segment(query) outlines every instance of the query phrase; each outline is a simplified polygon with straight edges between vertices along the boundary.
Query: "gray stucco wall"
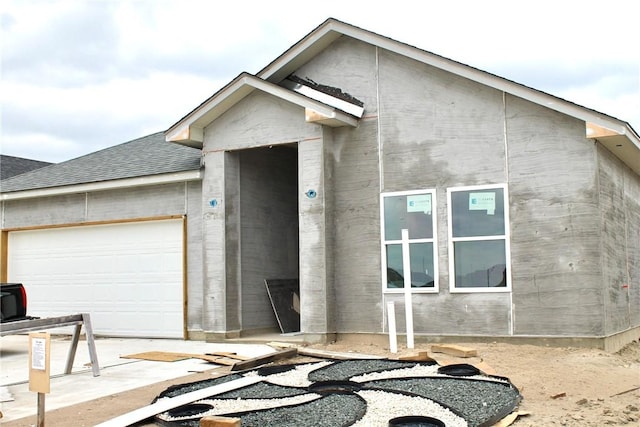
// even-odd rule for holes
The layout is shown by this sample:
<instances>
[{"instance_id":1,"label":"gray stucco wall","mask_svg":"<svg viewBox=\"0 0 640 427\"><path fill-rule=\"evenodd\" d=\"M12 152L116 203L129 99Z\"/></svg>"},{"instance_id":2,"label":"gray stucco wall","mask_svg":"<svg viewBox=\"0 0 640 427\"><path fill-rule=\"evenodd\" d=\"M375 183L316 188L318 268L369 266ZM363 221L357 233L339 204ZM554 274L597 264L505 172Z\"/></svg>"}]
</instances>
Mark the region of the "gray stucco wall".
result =
<instances>
[{"instance_id":1,"label":"gray stucco wall","mask_svg":"<svg viewBox=\"0 0 640 427\"><path fill-rule=\"evenodd\" d=\"M187 225L186 229L187 255L187 331L201 331L203 323L203 255L202 232L201 181L187 182L186 205Z\"/></svg>"},{"instance_id":2,"label":"gray stucco wall","mask_svg":"<svg viewBox=\"0 0 640 427\"><path fill-rule=\"evenodd\" d=\"M605 333L609 334L625 330L640 325L640 290L638 286L640 275L640 177L627 168L608 150L598 144L598 178L601 222L602 226L602 282L604 298Z\"/></svg>"},{"instance_id":3,"label":"gray stucco wall","mask_svg":"<svg viewBox=\"0 0 640 427\"><path fill-rule=\"evenodd\" d=\"M261 252L271 248L261 237L246 240L241 236L259 223L267 202L244 197L261 186L265 170L243 175L244 164L256 166L258 157L243 157L232 151L283 144L298 144L298 182L302 331L308 333L380 333L386 331L386 302L395 300L399 331L404 329L403 295L384 291L381 271L380 196L382 192L435 189L439 286L437 293L417 293L413 295L414 333L426 335L600 337L638 324L638 310L623 308L637 306L640 296L622 285L638 279L638 177L585 137L585 122L393 53L343 37L294 73L324 85L337 87L365 103L365 113L357 127L326 128L304 122L303 109L256 91L210 125L205 132L206 175L203 190L206 272L205 289L206 330L221 331L263 326L268 321L251 311L264 301L249 294L244 302L245 276L257 283ZM447 189L462 186L506 184L508 192L511 292L452 293L449 289L449 265ZM315 189L319 196L312 201L303 195L307 189ZM614 245L621 237L628 240L623 251ZM215 208L207 207L207 201L214 198L222 202ZM242 211L251 205L255 211L247 214ZM241 323L237 312L242 307Z\"/></svg>"},{"instance_id":4,"label":"gray stucco wall","mask_svg":"<svg viewBox=\"0 0 640 427\"><path fill-rule=\"evenodd\" d=\"M613 275L611 281L621 284L621 263L636 255L637 206L632 201L626 211L627 222L614 220L616 226L600 223L597 154L593 141L586 139L584 122L406 58L343 37L295 73L320 83L337 87L365 102L365 114L357 129L335 128L333 141L327 147L334 186L333 217L337 332L381 332L385 330L384 302L395 300L399 330L403 329L402 295L383 294L380 269L379 192L436 188L440 291L436 294L414 294L414 327L416 333L441 335L600 336L625 329L623 320L609 315L605 328L605 292L601 275ZM507 183L509 192L512 293L453 294L449 293L446 191L449 187ZM617 251L608 261L600 257L605 232L612 227L612 241L631 235L626 255ZM613 182L624 182L624 189L616 188L617 205L637 195L637 175L627 171L624 179L612 178ZM609 304L637 299L632 289L625 301L609 289ZM636 274L637 256L631 262L630 277ZM620 175L620 162L610 167ZM637 317L637 309L627 315Z\"/></svg>"},{"instance_id":5,"label":"gray stucco wall","mask_svg":"<svg viewBox=\"0 0 640 427\"><path fill-rule=\"evenodd\" d=\"M109 221L172 215L187 215L188 199L198 199L200 195L199 185L190 185L186 183L170 184L145 186L48 197L8 200L2 202L4 206L3 228L13 228L27 226L39 226L69 224L97 221Z\"/></svg>"},{"instance_id":6,"label":"gray stucco wall","mask_svg":"<svg viewBox=\"0 0 640 427\"><path fill-rule=\"evenodd\" d=\"M341 129L335 130L332 148L328 150L331 154L326 161L333 167L332 177L334 184L333 198L332 225L334 235L332 253L335 265L334 278L336 309L336 327L338 332L378 332L382 330L383 301L380 274L381 269L380 262L379 178L377 141L376 134L377 124L375 120L365 119L360 124L357 130Z\"/></svg>"},{"instance_id":7,"label":"gray stucco wall","mask_svg":"<svg viewBox=\"0 0 640 427\"><path fill-rule=\"evenodd\" d=\"M438 192L438 223L441 289L438 294L414 294L414 331L423 334L506 334L509 329L509 294L480 295L452 294L448 293L446 186L505 183L504 124L504 108L501 93L399 56L344 38L295 73L320 83L336 86L365 102L365 115L357 129L335 128L333 144L328 148L334 183L334 250L337 331L342 332L381 332L386 330L385 302L395 300L399 330L405 329L401 294L383 294L380 261L380 225L379 192L437 188Z\"/></svg>"},{"instance_id":8,"label":"gray stucco wall","mask_svg":"<svg viewBox=\"0 0 640 427\"><path fill-rule=\"evenodd\" d=\"M513 298L515 317L514 333L518 335L601 336L603 332L602 291L600 276L600 232L598 216L598 196L596 182L596 154L593 142L585 139L585 127L583 122L513 97L507 97L507 125L509 148L509 187L511 191L511 236L514 289Z\"/></svg>"},{"instance_id":9,"label":"gray stucco wall","mask_svg":"<svg viewBox=\"0 0 640 427\"><path fill-rule=\"evenodd\" d=\"M87 199L87 194L71 194L65 195L37 198L13 200L2 201L2 228L11 228L31 226L57 225L68 223L77 223L85 221L87 217L85 203Z\"/></svg>"},{"instance_id":10,"label":"gray stucco wall","mask_svg":"<svg viewBox=\"0 0 640 427\"><path fill-rule=\"evenodd\" d=\"M508 293L450 293L449 288L449 270L447 200L446 189L450 187L504 183L507 179L504 133L504 108L501 92L394 54L380 52L380 122L384 184L383 191L436 189L436 219L440 288L438 294L416 294L413 298L414 329L415 333L453 335L462 334L485 335L507 335L510 329L510 297ZM388 300L402 301L402 296L387 296ZM404 324L404 314L400 309L400 325Z\"/></svg>"},{"instance_id":11,"label":"gray stucco wall","mask_svg":"<svg viewBox=\"0 0 640 427\"><path fill-rule=\"evenodd\" d=\"M187 215L187 300L188 304L187 315L187 330L201 330L202 318L202 256L201 233L202 211L200 207L201 198L201 187L199 181L127 188L75 194L14 200L6 200L2 202L2 229L9 229L23 227L74 225L104 221L116 221L177 215Z\"/></svg>"}]
</instances>

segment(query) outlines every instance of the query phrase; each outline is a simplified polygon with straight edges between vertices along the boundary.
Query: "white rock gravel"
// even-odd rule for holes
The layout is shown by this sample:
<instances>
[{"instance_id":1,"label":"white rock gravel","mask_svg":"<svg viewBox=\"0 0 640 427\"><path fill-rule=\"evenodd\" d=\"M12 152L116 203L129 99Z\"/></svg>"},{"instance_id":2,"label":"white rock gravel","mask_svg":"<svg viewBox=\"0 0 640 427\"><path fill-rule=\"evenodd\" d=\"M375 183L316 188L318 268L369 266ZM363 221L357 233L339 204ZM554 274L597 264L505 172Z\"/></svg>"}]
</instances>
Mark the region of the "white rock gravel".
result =
<instances>
[{"instance_id":1,"label":"white rock gravel","mask_svg":"<svg viewBox=\"0 0 640 427\"><path fill-rule=\"evenodd\" d=\"M351 426L356 427L387 426L390 420L397 417L413 415L429 416L440 420L445 423L446 427L467 427L468 425L466 421L446 408L428 399L419 397L409 396L381 391L373 390L362 390L356 393L367 401L367 411L365 416Z\"/></svg>"},{"instance_id":2,"label":"white rock gravel","mask_svg":"<svg viewBox=\"0 0 640 427\"><path fill-rule=\"evenodd\" d=\"M318 362L316 363L310 363L297 366L293 369L285 372L274 374L264 376L264 381L282 386L299 387L307 387L313 383L308 380L308 374L312 371L331 364L333 362ZM257 371L252 371L245 374L245 376L256 376L258 375Z\"/></svg>"},{"instance_id":3,"label":"white rock gravel","mask_svg":"<svg viewBox=\"0 0 640 427\"><path fill-rule=\"evenodd\" d=\"M361 390L354 392L367 401L367 412L361 420L352 425L356 427L387 426L390 419L402 416L417 415L424 415L436 418L444 422L447 427L468 427L467 421L443 406L429 399L417 396L410 396L378 390ZM310 392L297 396L268 399L216 399L212 398L196 402L213 405L214 409L198 416L227 414L295 405L319 399L321 395ZM301 364L287 371L263 376L265 382L282 386L305 388L312 384L308 379L308 373L334 363L329 361L323 362ZM439 365L419 364L409 368L399 368L359 375L349 378L350 381L363 383L371 381L393 378L420 377L440 377L445 375L438 374ZM243 376L258 376L258 371L250 371ZM182 418L167 417L165 412L163 419L168 420L178 420ZM483 376L474 376L473 378L497 381Z\"/></svg>"}]
</instances>

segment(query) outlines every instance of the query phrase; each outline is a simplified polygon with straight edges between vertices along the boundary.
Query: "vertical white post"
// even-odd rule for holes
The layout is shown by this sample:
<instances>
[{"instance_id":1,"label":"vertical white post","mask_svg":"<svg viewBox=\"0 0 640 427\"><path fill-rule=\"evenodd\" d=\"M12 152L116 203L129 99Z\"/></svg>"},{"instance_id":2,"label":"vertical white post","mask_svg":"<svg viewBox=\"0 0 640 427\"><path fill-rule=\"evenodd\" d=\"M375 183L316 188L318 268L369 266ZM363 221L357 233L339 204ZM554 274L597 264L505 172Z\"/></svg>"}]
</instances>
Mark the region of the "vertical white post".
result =
<instances>
[{"instance_id":1,"label":"vertical white post","mask_svg":"<svg viewBox=\"0 0 640 427\"><path fill-rule=\"evenodd\" d=\"M388 321L389 332L390 352L393 353L397 353L397 337L396 324L395 309L394 302L392 301L387 303Z\"/></svg>"},{"instance_id":2,"label":"vertical white post","mask_svg":"<svg viewBox=\"0 0 640 427\"><path fill-rule=\"evenodd\" d=\"M412 308L411 281L411 270L410 259L409 240L408 229L402 229L402 244L403 264L404 286L405 304L406 322L407 344L407 348L412 349L414 348L413 317Z\"/></svg>"}]
</instances>

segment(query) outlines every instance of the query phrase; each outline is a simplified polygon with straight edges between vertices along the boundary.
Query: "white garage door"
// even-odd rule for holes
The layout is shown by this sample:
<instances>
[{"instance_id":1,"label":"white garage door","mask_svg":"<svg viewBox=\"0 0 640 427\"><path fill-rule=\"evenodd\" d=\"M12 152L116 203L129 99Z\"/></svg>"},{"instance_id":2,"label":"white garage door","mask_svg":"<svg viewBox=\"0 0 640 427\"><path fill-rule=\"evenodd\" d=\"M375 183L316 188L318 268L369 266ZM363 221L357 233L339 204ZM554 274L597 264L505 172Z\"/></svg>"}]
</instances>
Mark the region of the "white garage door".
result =
<instances>
[{"instance_id":1,"label":"white garage door","mask_svg":"<svg viewBox=\"0 0 640 427\"><path fill-rule=\"evenodd\" d=\"M90 313L94 332L100 335L138 337L183 338L183 228L181 219L168 220L10 232L8 242L8 280L25 284L28 298L28 315L43 317L61 316L80 313Z\"/></svg>"}]
</instances>

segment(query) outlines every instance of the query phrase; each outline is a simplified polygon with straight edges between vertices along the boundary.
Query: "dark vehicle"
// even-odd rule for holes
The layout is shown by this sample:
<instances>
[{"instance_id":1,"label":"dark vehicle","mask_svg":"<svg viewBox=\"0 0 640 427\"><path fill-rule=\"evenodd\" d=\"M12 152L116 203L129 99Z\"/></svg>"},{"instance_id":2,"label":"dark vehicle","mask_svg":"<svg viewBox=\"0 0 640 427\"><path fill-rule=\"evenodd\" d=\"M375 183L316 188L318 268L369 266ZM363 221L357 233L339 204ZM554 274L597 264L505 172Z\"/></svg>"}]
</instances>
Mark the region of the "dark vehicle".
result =
<instances>
[{"instance_id":1,"label":"dark vehicle","mask_svg":"<svg viewBox=\"0 0 640 427\"><path fill-rule=\"evenodd\" d=\"M27 316L27 297L25 289L23 285L19 283L0 283L0 322L6 322L29 319L33 318Z\"/></svg>"}]
</instances>

